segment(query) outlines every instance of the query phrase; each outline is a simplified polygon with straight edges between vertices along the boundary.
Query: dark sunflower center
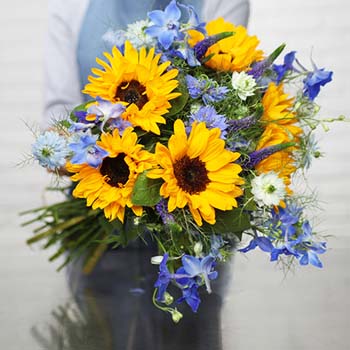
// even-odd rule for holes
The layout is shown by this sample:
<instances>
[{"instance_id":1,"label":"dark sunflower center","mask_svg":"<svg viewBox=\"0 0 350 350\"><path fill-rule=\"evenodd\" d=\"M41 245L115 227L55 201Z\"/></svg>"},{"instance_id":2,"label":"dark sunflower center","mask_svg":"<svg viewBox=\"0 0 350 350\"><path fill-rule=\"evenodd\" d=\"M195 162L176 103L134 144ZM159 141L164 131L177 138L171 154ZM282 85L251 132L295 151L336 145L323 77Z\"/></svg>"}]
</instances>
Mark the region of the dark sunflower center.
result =
<instances>
[{"instance_id":1,"label":"dark sunflower center","mask_svg":"<svg viewBox=\"0 0 350 350\"><path fill-rule=\"evenodd\" d=\"M107 157L103 160L102 165L100 169L100 173L104 176L107 176L106 181L108 184L114 187L119 187L125 184L128 180L130 172L129 168L124 159L126 154L122 153L117 156L118 157L113 158Z\"/></svg>"},{"instance_id":2,"label":"dark sunflower center","mask_svg":"<svg viewBox=\"0 0 350 350\"><path fill-rule=\"evenodd\" d=\"M132 80L129 82L125 82L118 86L115 97L117 101L118 100L126 102L130 104L135 103L139 109L140 109L149 101L145 92L146 90L144 86L137 81L136 80Z\"/></svg>"},{"instance_id":3,"label":"dark sunflower center","mask_svg":"<svg viewBox=\"0 0 350 350\"><path fill-rule=\"evenodd\" d=\"M186 192L193 194L197 194L205 190L207 185L210 181L207 175L207 170L204 163L197 157L192 159L185 155L184 157L175 162L173 167L174 169L174 174L180 188Z\"/></svg>"}]
</instances>

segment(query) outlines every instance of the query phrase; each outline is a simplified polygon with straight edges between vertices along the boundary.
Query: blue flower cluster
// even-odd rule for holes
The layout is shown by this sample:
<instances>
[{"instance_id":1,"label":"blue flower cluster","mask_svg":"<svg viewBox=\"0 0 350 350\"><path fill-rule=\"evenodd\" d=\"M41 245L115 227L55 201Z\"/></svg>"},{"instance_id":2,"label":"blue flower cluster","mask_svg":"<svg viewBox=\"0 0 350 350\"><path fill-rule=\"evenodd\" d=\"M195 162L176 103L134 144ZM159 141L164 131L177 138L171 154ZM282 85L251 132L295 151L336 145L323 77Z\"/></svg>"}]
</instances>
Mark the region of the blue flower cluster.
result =
<instances>
[{"instance_id":1,"label":"blue flower cluster","mask_svg":"<svg viewBox=\"0 0 350 350\"><path fill-rule=\"evenodd\" d=\"M188 125L186 129L188 133L190 133L191 127L195 121L200 122L205 122L207 129L219 128L221 131L221 139L225 139L227 133L226 129L230 126L227 124L226 117L217 113L214 107L210 106L201 106L198 111L194 113L189 116Z\"/></svg>"},{"instance_id":2,"label":"blue flower cluster","mask_svg":"<svg viewBox=\"0 0 350 350\"><path fill-rule=\"evenodd\" d=\"M281 254L292 256L298 259L301 265L306 265L311 264L320 268L323 266L317 254L323 254L326 250L326 242L314 242L313 237L312 229L309 222L301 218L302 210L303 209L294 205L290 205L285 208L280 207L271 211L271 219L266 222L265 227L266 236L260 236L256 235L245 248L238 250L245 253L258 247L265 252L270 253L271 257L271 261L276 261Z\"/></svg>"},{"instance_id":3,"label":"blue flower cluster","mask_svg":"<svg viewBox=\"0 0 350 350\"><path fill-rule=\"evenodd\" d=\"M224 99L229 91L230 90L226 87L217 86L217 83L212 80L208 78L198 79L190 75L186 75L186 81L189 93L192 99L196 99L201 98L204 104L208 105L215 102L218 102Z\"/></svg>"},{"instance_id":4,"label":"blue flower cluster","mask_svg":"<svg viewBox=\"0 0 350 350\"><path fill-rule=\"evenodd\" d=\"M159 10L155 10L148 13L149 18L153 24L145 30L146 34L157 39L162 48L168 50L175 40L179 41L184 39L184 33L180 27L181 10L177 4L176 0L172 0L166 7L164 11ZM182 4L181 6L187 13L188 17L188 21L186 29L194 29L204 32L204 23L200 23L198 16L192 6Z\"/></svg>"},{"instance_id":5,"label":"blue flower cluster","mask_svg":"<svg viewBox=\"0 0 350 350\"><path fill-rule=\"evenodd\" d=\"M307 97L312 101L317 97L320 91L321 86L325 85L332 80L333 72L327 71L323 68L319 69L312 61L313 68L312 72L308 70L300 64L300 63L296 58L296 51L292 51L285 55L283 65L278 65L274 64L273 69L276 74L276 83L279 84L288 72L293 71L307 75L303 81L304 85L304 89L303 94ZM295 61L299 69L293 66Z\"/></svg>"},{"instance_id":6,"label":"blue flower cluster","mask_svg":"<svg viewBox=\"0 0 350 350\"><path fill-rule=\"evenodd\" d=\"M197 312L199 305L201 301L199 295L198 288L205 284L208 293L211 293L210 280L216 279L218 275L218 271L214 271L216 264L216 259L214 256L210 255L200 258L195 257L188 255L184 255L181 260L183 265L174 273L171 274L167 266L167 262L169 257L168 254L164 254L162 261L159 268L159 276L154 286L158 289L156 299L159 302L165 302L165 294L171 281L176 286L182 290L182 296L177 301L177 303L181 303L184 301L190 306L193 312Z\"/></svg>"}]
</instances>

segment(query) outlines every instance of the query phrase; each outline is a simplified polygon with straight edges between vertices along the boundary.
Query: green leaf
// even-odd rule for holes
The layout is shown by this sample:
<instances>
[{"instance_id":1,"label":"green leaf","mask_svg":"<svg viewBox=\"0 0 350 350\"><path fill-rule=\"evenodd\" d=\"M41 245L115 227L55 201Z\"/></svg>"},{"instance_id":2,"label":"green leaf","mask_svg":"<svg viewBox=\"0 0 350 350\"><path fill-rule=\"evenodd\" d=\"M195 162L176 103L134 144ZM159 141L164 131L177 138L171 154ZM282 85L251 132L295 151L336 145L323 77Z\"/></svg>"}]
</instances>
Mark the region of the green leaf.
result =
<instances>
[{"instance_id":1,"label":"green leaf","mask_svg":"<svg viewBox=\"0 0 350 350\"><path fill-rule=\"evenodd\" d=\"M273 63L282 52L284 49L286 45L286 44L283 43L268 56L268 61L271 65Z\"/></svg>"},{"instance_id":2,"label":"green leaf","mask_svg":"<svg viewBox=\"0 0 350 350\"><path fill-rule=\"evenodd\" d=\"M202 228L205 233L214 234L212 233L221 234L234 234L240 239L243 231L247 230L251 227L249 214L238 209L228 211L224 211L216 210L216 224L212 225L205 223Z\"/></svg>"},{"instance_id":3,"label":"green leaf","mask_svg":"<svg viewBox=\"0 0 350 350\"><path fill-rule=\"evenodd\" d=\"M188 100L189 96L187 87L186 82L184 77L180 76L178 80L179 80L179 85L175 91L173 92L180 92L181 94L180 96L170 102L172 106L170 110L165 116L165 118L167 118L175 115L180 113L182 111L186 104Z\"/></svg>"},{"instance_id":4,"label":"green leaf","mask_svg":"<svg viewBox=\"0 0 350 350\"><path fill-rule=\"evenodd\" d=\"M160 193L160 188L163 182L161 179L151 179L147 177L147 171L146 171L139 175L135 183L133 191L131 200L134 205L143 206L153 206L157 204L161 198Z\"/></svg>"}]
</instances>

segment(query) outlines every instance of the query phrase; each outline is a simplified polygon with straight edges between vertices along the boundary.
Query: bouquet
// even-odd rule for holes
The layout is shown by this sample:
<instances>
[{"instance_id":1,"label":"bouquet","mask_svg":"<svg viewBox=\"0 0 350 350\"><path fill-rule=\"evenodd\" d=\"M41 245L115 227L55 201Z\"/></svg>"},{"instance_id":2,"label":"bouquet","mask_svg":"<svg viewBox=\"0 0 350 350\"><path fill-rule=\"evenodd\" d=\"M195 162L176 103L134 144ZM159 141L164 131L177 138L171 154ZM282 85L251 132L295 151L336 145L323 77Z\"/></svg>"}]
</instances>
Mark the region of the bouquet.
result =
<instances>
[{"instance_id":1,"label":"bouquet","mask_svg":"<svg viewBox=\"0 0 350 350\"><path fill-rule=\"evenodd\" d=\"M57 184L54 189L64 193L66 199L62 202L29 211L36 216L28 222L41 223L28 243L45 241L44 248L59 247L50 260L63 256L65 260L59 269L83 254L85 261L84 271L88 274L108 247L122 249L136 239L156 242L160 253L149 262L160 266L155 281L154 305L171 314L176 323L183 317L175 305L184 302L196 313L200 304L200 289L211 292L211 281L218 278L217 264L227 262L237 242L242 253L258 248L269 254L271 261L296 262L323 267L318 255L326 252L326 243L318 237L305 213L314 204L307 194L296 193L292 186L294 175L309 168L312 158L322 156L314 137L315 127L333 119L321 120L316 117L320 107L314 101L323 86L332 80L332 72L319 67L311 60L310 69L304 67L297 59L295 50L287 53L278 65L276 60L285 48L284 44L268 55L258 48L258 37L248 35L246 28L229 23L220 18L205 23L200 21L193 7L172 0L165 9L148 12L148 19L130 24L125 31L108 31L103 38L114 44L112 51L104 53L105 59L95 59L100 68L94 68L83 91L91 99L75 108L67 118L55 121L50 129L39 134L32 146L32 157L52 172L69 174L71 182L64 186Z\"/></svg>"}]
</instances>

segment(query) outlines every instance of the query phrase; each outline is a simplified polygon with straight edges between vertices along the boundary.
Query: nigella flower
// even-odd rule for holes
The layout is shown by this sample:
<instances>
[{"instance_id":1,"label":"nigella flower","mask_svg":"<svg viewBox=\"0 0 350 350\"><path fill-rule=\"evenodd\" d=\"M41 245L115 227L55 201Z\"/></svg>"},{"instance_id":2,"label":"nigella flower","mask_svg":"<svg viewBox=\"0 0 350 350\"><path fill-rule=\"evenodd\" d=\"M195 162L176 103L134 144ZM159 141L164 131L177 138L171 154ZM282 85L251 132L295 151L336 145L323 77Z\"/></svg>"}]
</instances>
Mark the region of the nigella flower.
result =
<instances>
[{"instance_id":1,"label":"nigella flower","mask_svg":"<svg viewBox=\"0 0 350 350\"><path fill-rule=\"evenodd\" d=\"M233 72L231 81L233 89L236 91L239 98L244 101L250 96L253 96L257 85L255 79L250 75L244 72Z\"/></svg>"},{"instance_id":2,"label":"nigella flower","mask_svg":"<svg viewBox=\"0 0 350 350\"><path fill-rule=\"evenodd\" d=\"M153 38L145 32L146 28L147 28L151 25L149 20L140 20L128 25L127 28L125 35L125 39L131 42L131 43L136 49L140 49L142 47L149 47L154 46L155 42L155 39Z\"/></svg>"},{"instance_id":3,"label":"nigella flower","mask_svg":"<svg viewBox=\"0 0 350 350\"><path fill-rule=\"evenodd\" d=\"M273 69L277 75L276 82L277 86L281 82L285 75L288 71L293 71L294 69L293 65L295 58L296 51L292 51L285 55L284 59L284 63L281 65L274 64L273 67Z\"/></svg>"},{"instance_id":4,"label":"nigella flower","mask_svg":"<svg viewBox=\"0 0 350 350\"><path fill-rule=\"evenodd\" d=\"M278 205L284 198L286 194L286 187L282 178L278 177L278 176L275 172L271 171L271 172L261 174L258 176L254 177L252 181L251 180L252 189L251 191L257 204L261 206L265 205L267 206Z\"/></svg>"},{"instance_id":5,"label":"nigella flower","mask_svg":"<svg viewBox=\"0 0 350 350\"><path fill-rule=\"evenodd\" d=\"M318 69L314 63L314 71L309 73L305 79L304 80L304 95L305 95L312 101L317 97L320 91L321 86L325 85L332 80L332 78L333 72L329 71L326 71L324 68Z\"/></svg>"},{"instance_id":6,"label":"nigella flower","mask_svg":"<svg viewBox=\"0 0 350 350\"><path fill-rule=\"evenodd\" d=\"M218 102L224 99L229 90L227 87L218 86L216 82L210 79L202 78L203 79L198 79L190 75L186 75L186 81L187 85L190 96L194 99L201 98L205 104L209 104L214 102Z\"/></svg>"},{"instance_id":7,"label":"nigella flower","mask_svg":"<svg viewBox=\"0 0 350 350\"><path fill-rule=\"evenodd\" d=\"M157 38L159 43L165 48L163 49L169 49L175 39L177 39L180 37L179 26L179 20L181 16L181 12L176 3L176 0L172 0L169 4L164 11L159 10L155 10L148 13L149 18L153 24L144 30L146 34Z\"/></svg>"},{"instance_id":8,"label":"nigella flower","mask_svg":"<svg viewBox=\"0 0 350 350\"><path fill-rule=\"evenodd\" d=\"M82 164L86 163L92 167L97 168L102 162L104 157L108 156L108 152L96 145L97 135L93 136L88 134L83 134L80 138L79 142L69 144L69 148L73 151L73 156L71 160L71 164Z\"/></svg>"},{"instance_id":9,"label":"nigella flower","mask_svg":"<svg viewBox=\"0 0 350 350\"><path fill-rule=\"evenodd\" d=\"M217 113L214 107L210 106L201 107L196 113L190 115L188 123L191 125L196 121L199 122L205 122L207 129L219 128L221 131L221 139L225 139L227 132L228 125L226 121L226 117ZM187 132L189 133L191 129L191 126L187 127Z\"/></svg>"},{"instance_id":10,"label":"nigella flower","mask_svg":"<svg viewBox=\"0 0 350 350\"><path fill-rule=\"evenodd\" d=\"M64 166L66 162L66 158L69 154L69 150L68 148L66 139L64 137L53 131L46 131L46 132L38 136L35 142L32 146L32 153L35 159L38 160L40 165L49 169L54 170Z\"/></svg>"}]
</instances>

